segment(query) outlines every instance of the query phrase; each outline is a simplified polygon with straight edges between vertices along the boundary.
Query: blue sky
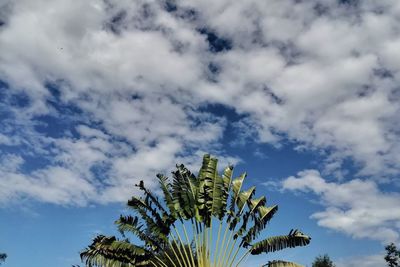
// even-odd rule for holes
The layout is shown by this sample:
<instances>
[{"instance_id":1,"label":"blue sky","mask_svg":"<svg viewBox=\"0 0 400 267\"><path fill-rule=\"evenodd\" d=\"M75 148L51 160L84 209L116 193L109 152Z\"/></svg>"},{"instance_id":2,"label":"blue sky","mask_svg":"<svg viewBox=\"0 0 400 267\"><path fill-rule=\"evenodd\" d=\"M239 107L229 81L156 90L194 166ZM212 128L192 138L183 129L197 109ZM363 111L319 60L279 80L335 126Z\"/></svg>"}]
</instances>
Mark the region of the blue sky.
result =
<instances>
[{"instance_id":1,"label":"blue sky","mask_svg":"<svg viewBox=\"0 0 400 267\"><path fill-rule=\"evenodd\" d=\"M79 253L96 234L116 234L113 222L125 210L124 202L136 192L133 185L143 178L150 187L155 188L155 174L160 172L168 174L177 162L197 171L203 154L207 152L219 157L221 167L231 163L235 164L235 173L248 172L247 186L257 185L257 195L266 195L269 202L278 204L280 209L266 233L285 234L292 228L299 228L313 238L310 246L249 260L249 264L258 265L276 256L309 265L318 254L329 253L338 267L383 266L383 246L389 242L399 244L400 214L400 128L399 124L400 98L400 4L397 0L367 1L310 0L254 1L203 0L199 1L131 1L125 0L51 1L7 0L0 4L0 249L9 255L4 267L61 267L79 263Z\"/></svg>"}]
</instances>

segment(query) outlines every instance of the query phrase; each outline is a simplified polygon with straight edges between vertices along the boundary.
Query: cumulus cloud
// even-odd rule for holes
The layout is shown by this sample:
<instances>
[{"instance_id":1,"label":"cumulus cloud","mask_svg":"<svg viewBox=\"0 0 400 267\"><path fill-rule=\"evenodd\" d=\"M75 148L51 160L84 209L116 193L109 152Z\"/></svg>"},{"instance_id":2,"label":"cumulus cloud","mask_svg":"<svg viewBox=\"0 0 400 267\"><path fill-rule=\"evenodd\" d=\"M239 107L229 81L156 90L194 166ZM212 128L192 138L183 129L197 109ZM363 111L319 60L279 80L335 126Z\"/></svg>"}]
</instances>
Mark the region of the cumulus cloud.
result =
<instances>
[{"instance_id":1,"label":"cumulus cloud","mask_svg":"<svg viewBox=\"0 0 400 267\"><path fill-rule=\"evenodd\" d=\"M256 141L281 146L287 139L306 149L324 152L325 173L345 179L342 163L349 158L355 162L361 176L389 181L400 172L400 147L398 119L400 96L397 84L400 79L399 50L399 24L400 4L395 0L375 1L236 1L165 1L91 0L72 4L67 0L46 1L3 1L0 5L0 52L0 65L1 95L0 111L5 118L0 133L0 143L9 157L17 153L24 161L15 173L21 181L47 179L47 170L64 169L84 185L88 183L92 188L82 192L83 202L98 199L105 202L120 200L128 193L127 185L156 171L162 171L178 162L193 164L202 151L210 151L232 162L240 160L233 155L227 155L220 145L228 119L206 111L209 104L217 104L233 110L242 118L234 124L240 133L232 144ZM34 157L41 157L44 161L33 169ZM29 196L52 202L26 192ZM130 171L128 166L140 166ZM116 194L117 190L125 190L123 194Z\"/></svg>"},{"instance_id":2,"label":"cumulus cloud","mask_svg":"<svg viewBox=\"0 0 400 267\"><path fill-rule=\"evenodd\" d=\"M389 58L396 58L396 50L382 48L398 37L397 2L386 0L384 4L367 1L359 1L353 6L335 1L308 1L304 2L282 1L278 3L249 1L245 3L232 3L228 1L219 1L220 5L211 5L206 1L192 4L200 9L213 26L222 34L232 39L234 49L218 57L221 68L216 85L206 87L203 94L220 102L232 103L239 114L248 114L259 133L259 142L273 142L280 139L273 136L281 134L312 147L320 149L333 149L334 156L328 159L328 164L334 159L339 163L345 158L351 158L361 165L360 175L391 174L398 172L398 138L390 134L399 109L397 94L398 69L391 64ZM390 57L383 56L385 52L393 53ZM242 19L233 20L234 16Z\"/></svg>"},{"instance_id":3,"label":"cumulus cloud","mask_svg":"<svg viewBox=\"0 0 400 267\"><path fill-rule=\"evenodd\" d=\"M369 267L386 266L386 263L384 259L384 255L382 254L376 254L374 255L362 256L357 258L353 258L340 260L337 264L338 267L359 267L357 266Z\"/></svg>"},{"instance_id":4,"label":"cumulus cloud","mask_svg":"<svg viewBox=\"0 0 400 267\"><path fill-rule=\"evenodd\" d=\"M399 241L399 228L400 212L398 208L400 204L400 194L393 192L384 192L379 189L375 182L356 179L342 183L328 182L322 178L319 172L315 170L306 170L298 173L296 177L293 176L289 177L282 182L283 189L294 191L311 192L319 197L326 210L315 212L310 218L317 219L318 225L347 234L355 238L366 238L383 241L384 243Z\"/></svg>"},{"instance_id":5,"label":"cumulus cloud","mask_svg":"<svg viewBox=\"0 0 400 267\"><path fill-rule=\"evenodd\" d=\"M0 203L12 203L27 198L35 199L40 201L53 203L63 205L86 205L88 200L95 195L95 188L91 184L84 180L77 173L65 168L53 166L45 169L33 172L28 176L19 172L20 168L23 163L23 158L13 155L9 155L2 158L2 162L0 170L0 176L2 180Z\"/></svg>"}]
</instances>

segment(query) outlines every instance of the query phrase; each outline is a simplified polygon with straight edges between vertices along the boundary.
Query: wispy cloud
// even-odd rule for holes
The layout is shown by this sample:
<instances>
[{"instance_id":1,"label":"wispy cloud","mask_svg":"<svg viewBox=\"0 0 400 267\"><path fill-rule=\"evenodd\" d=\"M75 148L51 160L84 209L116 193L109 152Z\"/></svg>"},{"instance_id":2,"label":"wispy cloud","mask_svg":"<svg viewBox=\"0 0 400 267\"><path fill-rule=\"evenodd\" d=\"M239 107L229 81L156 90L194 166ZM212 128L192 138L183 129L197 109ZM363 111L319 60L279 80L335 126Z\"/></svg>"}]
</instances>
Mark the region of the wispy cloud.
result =
<instances>
[{"instance_id":1,"label":"wispy cloud","mask_svg":"<svg viewBox=\"0 0 400 267\"><path fill-rule=\"evenodd\" d=\"M319 225L328 228L347 234L355 238L367 238L384 242L396 242L399 238L399 228L400 212L398 208L400 204L400 194L393 192L384 192L379 189L375 182L356 179L344 183L328 182L322 178L319 172L315 170L305 170L284 180L282 184L283 189L294 191L310 192L318 196L321 204L325 207L325 210L316 212L311 215L311 218L316 219Z\"/></svg>"}]
</instances>

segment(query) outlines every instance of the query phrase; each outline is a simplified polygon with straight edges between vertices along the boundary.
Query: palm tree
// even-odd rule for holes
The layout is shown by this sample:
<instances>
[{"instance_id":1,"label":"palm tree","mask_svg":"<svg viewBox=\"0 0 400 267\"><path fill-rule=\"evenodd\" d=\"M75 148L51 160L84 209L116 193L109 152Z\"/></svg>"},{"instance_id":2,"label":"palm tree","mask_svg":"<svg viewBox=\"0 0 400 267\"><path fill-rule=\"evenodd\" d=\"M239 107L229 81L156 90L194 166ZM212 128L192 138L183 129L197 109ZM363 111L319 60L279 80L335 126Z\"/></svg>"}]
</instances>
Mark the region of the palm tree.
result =
<instances>
[{"instance_id":1,"label":"palm tree","mask_svg":"<svg viewBox=\"0 0 400 267\"><path fill-rule=\"evenodd\" d=\"M214 267L237 266L250 254L256 255L309 244L311 238L298 230L292 230L286 235L270 237L261 240L257 239L279 208L277 205L267 206L265 196L255 198L255 186L244 191L243 186L246 173L232 180L233 166L228 166L220 176L217 170L217 159L207 154L203 158L202 166L197 177L193 174L183 165L177 165L177 169L172 174L172 183L166 176L159 174L157 176L164 203L145 186L142 180L137 186L143 193L142 197L132 197L126 205L134 211L135 216L121 216L116 222L117 227L125 238L125 233L131 233L142 242L134 245L128 238L121 240L114 237L98 236L94 239L92 244L81 253L81 257L88 267L114 267L148 266L161 267ZM301 265L284 261L277 260L268 262L265 266L272 267L297 267Z\"/></svg>"}]
</instances>

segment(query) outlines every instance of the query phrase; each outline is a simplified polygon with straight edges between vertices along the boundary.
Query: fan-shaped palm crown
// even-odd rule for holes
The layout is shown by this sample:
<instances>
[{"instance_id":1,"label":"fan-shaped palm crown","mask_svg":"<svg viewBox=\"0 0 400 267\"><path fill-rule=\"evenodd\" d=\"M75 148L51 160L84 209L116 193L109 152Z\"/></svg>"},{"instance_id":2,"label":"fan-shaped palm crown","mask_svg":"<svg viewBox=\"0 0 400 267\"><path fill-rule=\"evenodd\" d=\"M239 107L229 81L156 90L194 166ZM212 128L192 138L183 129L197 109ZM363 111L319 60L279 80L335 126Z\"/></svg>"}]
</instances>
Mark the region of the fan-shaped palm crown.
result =
<instances>
[{"instance_id":1,"label":"fan-shaped palm crown","mask_svg":"<svg viewBox=\"0 0 400 267\"><path fill-rule=\"evenodd\" d=\"M163 267L217 267L238 266L249 254L256 255L309 244L311 238L297 230L291 230L288 235L270 237L257 241L260 234L265 228L278 209L278 205L266 206L266 197L255 198L255 187L243 190L243 183L247 173L242 174L238 178L232 179L233 167L228 165L220 176L217 170L217 159L207 154L203 158L202 166L197 176L193 175L184 165L177 165L177 169L172 174L172 182L164 175L157 175L164 203L145 186L142 180L137 186L143 193L143 197L132 197L128 202L128 207L133 209L135 216L121 216L116 222L119 230L123 235L129 232L142 242L138 245L132 244L129 239L119 240L114 237L98 236L94 239L92 244L80 254L87 266L114 267L150 266ZM289 262L274 260L263 266L276 267L297 267L301 265ZM218 225L213 229L213 223ZM212 240L215 234L217 239Z\"/></svg>"}]
</instances>

